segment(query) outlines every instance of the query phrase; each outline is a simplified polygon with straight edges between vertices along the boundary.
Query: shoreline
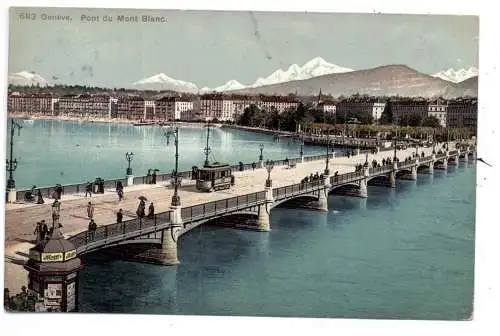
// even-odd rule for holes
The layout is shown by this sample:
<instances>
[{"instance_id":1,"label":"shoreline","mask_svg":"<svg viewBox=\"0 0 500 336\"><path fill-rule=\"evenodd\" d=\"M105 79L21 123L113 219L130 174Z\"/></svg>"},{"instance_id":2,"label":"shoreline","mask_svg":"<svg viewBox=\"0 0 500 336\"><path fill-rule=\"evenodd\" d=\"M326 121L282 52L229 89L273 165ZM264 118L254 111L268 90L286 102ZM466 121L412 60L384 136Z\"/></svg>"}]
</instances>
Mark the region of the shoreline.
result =
<instances>
[{"instance_id":1,"label":"shoreline","mask_svg":"<svg viewBox=\"0 0 500 336\"><path fill-rule=\"evenodd\" d=\"M135 120L121 119L114 118L110 119L106 118L86 118L66 116L40 115L35 115L26 113L12 112L8 112L8 118L24 118L30 120L45 120L68 121L82 123L95 123L118 124L125 124L129 125L138 123L139 121ZM205 122L170 121L162 121L167 122L183 127L204 128L205 126ZM222 124L216 123L210 125L216 129L222 127ZM151 126L161 126L157 124L153 124L151 125L142 125L136 127Z\"/></svg>"}]
</instances>

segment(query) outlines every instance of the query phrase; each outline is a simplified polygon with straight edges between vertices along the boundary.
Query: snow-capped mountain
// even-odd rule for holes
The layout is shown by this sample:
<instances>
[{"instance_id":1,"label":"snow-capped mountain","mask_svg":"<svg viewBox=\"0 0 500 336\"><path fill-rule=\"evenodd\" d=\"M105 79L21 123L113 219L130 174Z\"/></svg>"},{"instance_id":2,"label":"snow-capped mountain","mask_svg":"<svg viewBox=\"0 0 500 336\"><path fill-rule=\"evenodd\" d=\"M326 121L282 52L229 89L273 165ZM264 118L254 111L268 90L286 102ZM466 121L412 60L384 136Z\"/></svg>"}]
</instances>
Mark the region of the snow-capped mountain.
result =
<instances>
[{"instance_id":1,"label":"snow-capped mountain","mask_svg":"<svg viewBox=\"0 0 500 336\"><path fill-rule=\"evenodd\" d=\"M449 81L454 83L458 83L472 77L478 76L478 68L472 66L467 69L462 69L456 70L451 68L447 70L441 71L431 76L435 77L440 78L444 80Z\"/></svg>"},{"instance_id":2,"label":"snow-capped mountain","mask_svg":"<svg viewBox=\"0 0 500 336\"><path fill-rule=\"evenodd\" d=\"M48 81L38 74L34 72L23 71L16 73L12 73L8 75L8 83L13 85L24 86L38 86L42 87L49 86Z\"/></svg>"},{"instance_id":3,"label":"snow-capped mountain","mask_svg":"<svg viewBox=\"0 0 500 336\"><path fill-rule=\"evenodd\" d=\"M160 91L165 90L170 90L179 92L196 93L199 91L196 85L192 83L180 80L174 79L162 73L143 79L135 82L131 85L136 89L149 90L156 90Z\"/></svg>"},{"instance_id":4,"label":"snow-capped mountain","mask_svg":"<svg viewBox=\"0 0 500 336\"><path fill-rule=\"evenodd\" d=\"M301 66L294 64L290 65L287 70L278 69L266 78L260 77L251 85L247 86L235 80L230 80L226 83L215 88L204 87L199 90L196 85L192 83L174 79L169 77L162 73L138 81L132 84L133 88L148 90L170 90L182 92L196 93L221 92L239 90L247 88L254 88L266 85L281 83L296 80L308 79L314 77L335 73L345 73L355 71L351 69L342 67L326 62L322 57L315 57Z\"/></svg>"},{"instance_id":5,"label":"snow-capped mountain","mask_svg":"<svg viewBox=\"0 0 500 336\"><path fill-rule=\"evenodd\" d=\"M224 84L224 85L214 88L213 91L221 92L233 90L237 90L245 88L246 86L235 80L229 80L229 81Z\"/></svg>"},{"instance_id":6,"label":"snow-capped mountain","mask_svg":"<svg viewBox=\"0 0 500 336\"><path fill-rule=\"evenodd\" d=\"M320 57L316 57L305 63L302 67L296 64L290 65L287 70L278 69L269 76L265 78L259 77L250 87L254 88L261 86L274 84L297 80L307 79L323 75L335 73L344 73L353 71L352 69L341 67L331 63L329 63Z\"/></svg>"}]
</instances>

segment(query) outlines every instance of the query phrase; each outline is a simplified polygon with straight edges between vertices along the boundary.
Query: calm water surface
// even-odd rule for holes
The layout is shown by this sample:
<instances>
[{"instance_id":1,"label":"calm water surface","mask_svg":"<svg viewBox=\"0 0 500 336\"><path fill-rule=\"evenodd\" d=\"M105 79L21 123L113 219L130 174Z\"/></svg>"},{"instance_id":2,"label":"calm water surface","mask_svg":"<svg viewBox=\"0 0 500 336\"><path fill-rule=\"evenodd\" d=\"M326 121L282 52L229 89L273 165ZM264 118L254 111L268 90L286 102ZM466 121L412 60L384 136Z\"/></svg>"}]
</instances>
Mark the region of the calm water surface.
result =
<instances>
[{"instance_id":1,"label":"calm water surface","mask_svg":"<svg viewBox=\"0 0 500 336\"><path fill-rule=\"evenodd\" d=\"M149 168L157 168L162 173L173 171L175 149L172 135L168 144L164 135L167 129L157 126L145 126L137 127L125 124L87 123L69 122L47 120L35 120L29 123L25 121L19 137L15 133L15 144L14 155L20 163L15 173L17 189L29 188L33 185L42 186L51 186L57 183L68 184L93 180L99 176L105 179L123 178L128 164L125 158L126 151L135 153L131 166L136 176L146 175ZM212 150L209 156L210 160L235 164L241 161L245 163L257 162L260 154L259 145L264 144L264 159L281 159L299 156L300 146L298 142L290 140L275 142L272 136L236 130L211 128L210 146ZM206 144L206 128L179 128L179 144L180 150L179 167L181 171L190 170L193 165L203 164L205 158L203 150ZM305 155L324 154L325 150L320 147L306 146L304 150Z\"/></svg>"},{"instance_id":2,"label":"calm water surface","mask_svg":"<svg viewBox=\"0 0 500 336\"><path fill-rule=\"evenodd\" d=\"M449 172L435 171L434 176L419 174L418 181L398 181L397 188L369 187L369 199L329 196L329 212L276 208L271 211L271 232L266 233L202 226L182 236L179 242L180 265L170 267L103 259L96 255L85 256L86 266L81 273L79 310L83 312L148 313L165 314L377 318L432 319L467 319L472 311L474 260L475 185L476 169L474 165L461 163L458 167L450 166ZM20 152L22 163L16 173L18 185L45 184L80 181L79 175L111 177L121 176L126 166L123 153L128 150L137 153L133 167L142 172L155 165L170 170L172 146L166 146L159 129L116 125L76 124L51 121L35 121L32 130L23 129ZM277 144L268 136L236 131L215 130L212 146L214 159L233 162L257 160L259 143L265 143L265 154L274 159L297 156L298 144L285 141ZM186 157L181 160L182 169L189 169L193 161L201 163L204 130L181 129L181 138ZM322 153L321 148L306 148L307 154Z\"/></svg>"}]
</instances>

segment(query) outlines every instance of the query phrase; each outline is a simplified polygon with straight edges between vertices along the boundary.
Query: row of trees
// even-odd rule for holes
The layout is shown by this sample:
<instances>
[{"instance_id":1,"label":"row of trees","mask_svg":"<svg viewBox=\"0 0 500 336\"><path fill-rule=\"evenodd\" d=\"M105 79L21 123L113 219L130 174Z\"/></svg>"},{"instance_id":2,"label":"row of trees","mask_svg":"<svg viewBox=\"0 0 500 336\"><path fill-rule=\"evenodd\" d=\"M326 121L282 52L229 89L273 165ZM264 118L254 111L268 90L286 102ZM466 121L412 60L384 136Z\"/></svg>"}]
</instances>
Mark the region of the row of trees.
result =
<instances>
[{"instance_id":1,"label":"row of trees","mask_svg":"<svg viewBox=\"0 0 500 336\"><path fill-rule=\"evenodd\" d=\"M345 132L349 135L364 137L373 136L378 133L383 133L397 135L407 135L413 138L424 139L430 135L443 141L447 139L469 138L471 134L467 128L458 128L446 129L441 127L438 118L431 116L423 119L418 115L410 115L403 119L399 125L392 124L392 117L390 107L384 111L385 120L380 119L380 125L373 125L372 114L360 111L351 111L343 115L339 115L335 118L333 113L325 113L321 110L313 107L311 103L307 105L300 103L296 109L290 109L281 114L273 107L269 112L254 105L247 107L244 112L236 123L242 126L258 127L293 132L298 130L300 124L300 129L305 132L318 132L328 128L331 134L341 134ZM353 118L357 119L361 123L344 125Z\"/></svg>"}]
</instances>

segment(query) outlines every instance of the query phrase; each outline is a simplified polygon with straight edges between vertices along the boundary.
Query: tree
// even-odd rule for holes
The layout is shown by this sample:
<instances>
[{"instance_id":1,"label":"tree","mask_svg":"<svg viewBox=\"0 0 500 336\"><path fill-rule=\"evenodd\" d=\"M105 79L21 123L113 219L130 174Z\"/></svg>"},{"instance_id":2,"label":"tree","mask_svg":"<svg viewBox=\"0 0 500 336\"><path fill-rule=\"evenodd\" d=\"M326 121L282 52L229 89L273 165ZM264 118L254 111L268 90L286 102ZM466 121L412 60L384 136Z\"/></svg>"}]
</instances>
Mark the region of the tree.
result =
<instances>
[{"instance_id":1,"label":"tree","mask_svg":"<svg viewBox=\"0 0 500 336\"><path fill-rule=\"evenodd\" d=\"M380 118L380 124L387 125L392 124L393 122L392 103L390 99L387 99L385 106Z\"/></svg>"},{"instance_id":2,"label":"tree","mask_svg":"<svg viewBox=\"0 0 500 336\"><path fill-rule=\"evenodd\" d=\"M437 128L442 127L438 118L434 116L428 116L422 120L422 126L427 127Z\"/></svg>"}]
</instances>

